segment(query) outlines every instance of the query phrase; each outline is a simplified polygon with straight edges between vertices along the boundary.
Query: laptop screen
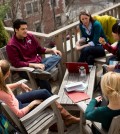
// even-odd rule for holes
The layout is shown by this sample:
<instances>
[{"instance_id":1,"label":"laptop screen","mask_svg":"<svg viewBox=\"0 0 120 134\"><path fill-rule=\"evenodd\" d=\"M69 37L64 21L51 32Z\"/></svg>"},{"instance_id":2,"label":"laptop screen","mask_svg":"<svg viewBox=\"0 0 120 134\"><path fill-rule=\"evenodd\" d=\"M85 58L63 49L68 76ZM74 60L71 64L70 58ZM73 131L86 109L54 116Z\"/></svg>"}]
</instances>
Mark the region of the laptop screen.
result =
<instances>
[{"instance_id":1,"label":"laptop screen","mask_svg":"<svg viewBox=\"0 0 120 134\"><path fill-rule=\"evenodd\" d=\"M79 68L82 66L84 66L86 70L87 75L89 72L89 68L87 63L83 62L66 62L65 65L66 63L66 68L67 68L69 73L79 73Z\"/></svg>"}]
</instances>

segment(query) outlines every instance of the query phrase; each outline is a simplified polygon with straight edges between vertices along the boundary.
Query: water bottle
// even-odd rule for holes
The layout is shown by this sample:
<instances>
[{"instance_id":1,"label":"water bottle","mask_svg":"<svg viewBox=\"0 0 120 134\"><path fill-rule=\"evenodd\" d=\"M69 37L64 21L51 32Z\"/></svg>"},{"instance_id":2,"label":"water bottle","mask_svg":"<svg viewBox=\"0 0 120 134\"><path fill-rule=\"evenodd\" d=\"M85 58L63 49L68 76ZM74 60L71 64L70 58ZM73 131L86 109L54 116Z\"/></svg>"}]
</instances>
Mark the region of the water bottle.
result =
<instances>
[{"instance_id":1,"label":"water bottle","mask_svg":"<svg viewBox=\"0 0 120 134\"><path fill-rule=\"evenodd\" d=\"M86 70L84 66L81 66L79 69L80 76L81 78L85 78L86 76Z\"/></svg>"}]
</instances>

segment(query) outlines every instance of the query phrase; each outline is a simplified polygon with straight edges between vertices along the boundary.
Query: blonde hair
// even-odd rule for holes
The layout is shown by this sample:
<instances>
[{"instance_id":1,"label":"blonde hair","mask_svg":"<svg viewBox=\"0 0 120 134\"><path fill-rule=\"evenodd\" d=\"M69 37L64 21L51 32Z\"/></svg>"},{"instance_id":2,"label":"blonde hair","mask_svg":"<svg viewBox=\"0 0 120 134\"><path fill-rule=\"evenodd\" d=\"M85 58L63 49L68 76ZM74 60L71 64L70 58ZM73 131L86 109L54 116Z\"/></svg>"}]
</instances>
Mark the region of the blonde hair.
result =
<instances>
[{"instance_id":1,"label":"blonde hair","mask_svg":"<svg viewBox=\"0 0 120 134\"><path fill-rule=\"evenodd\" d=\"M0 60L0 90L2 90L6 92L8 92L8 90L6 86L4 76L6 75L10 68L10 65L8 61L6 60Z\"/></svg>"},{"instance_id":2,"label":"blonde hair","mask_svg":"<svg viewBox=\"0 0 120 134\"><path fill-rule=\"evenodd\" d=\"M104 95L109 99L113 100L114 101L119 98L120 98L120 74L115 72L109 72L105 74L102 78L101 82L101 86L103 94Z\"/></svg>"}]
</instances>

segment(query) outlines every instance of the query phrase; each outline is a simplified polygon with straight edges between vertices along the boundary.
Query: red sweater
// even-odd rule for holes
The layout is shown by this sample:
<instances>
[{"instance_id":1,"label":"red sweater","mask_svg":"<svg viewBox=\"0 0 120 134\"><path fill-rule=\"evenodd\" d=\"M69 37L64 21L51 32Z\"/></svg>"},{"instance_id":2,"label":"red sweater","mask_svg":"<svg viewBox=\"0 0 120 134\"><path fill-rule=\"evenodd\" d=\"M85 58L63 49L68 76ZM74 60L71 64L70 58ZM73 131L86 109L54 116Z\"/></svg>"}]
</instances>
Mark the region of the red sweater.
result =
<instances>
[{"instance_id":1,"label":"red sweater","mask_svg":"<svg viewBox=\"0 0 120 134\"><path fill-rule=\"evenodd\" d=\"M45 48L42 48L38 42L32 34L27 34L27 37L22 40L23 39L19 39L14 35L7 45L6 48L9 60L13 66L18 67L25 67L29 66L29 63L40 63L42 58L41 58L40 54L44 54L46 50Z\"/></svg>"},{"instance_id":2,"label":"red sweater","mask_svg":"<svg viewBox=\"0 0 120 134\"><path fill-rule=\"evenodd\" d=\"M120 45L120 42L118 42L118 44L114 47L107 43L104 45L102 45L104 49L105 49L110 53L111 53L117 57L117 52L119 48L118 49L118 45ZM115 69L120 69L120 64L118 63L115 67Z\"/></svg>"}]
</instances>

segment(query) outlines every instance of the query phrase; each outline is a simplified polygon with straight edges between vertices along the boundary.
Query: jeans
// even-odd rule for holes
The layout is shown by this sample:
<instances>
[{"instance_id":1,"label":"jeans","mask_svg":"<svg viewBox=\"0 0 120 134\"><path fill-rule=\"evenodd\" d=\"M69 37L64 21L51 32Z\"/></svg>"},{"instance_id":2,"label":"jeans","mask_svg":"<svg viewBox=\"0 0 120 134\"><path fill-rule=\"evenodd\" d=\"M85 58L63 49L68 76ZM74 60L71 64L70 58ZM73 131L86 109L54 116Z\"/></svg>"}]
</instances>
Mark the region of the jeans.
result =
<instances>
[{"instance_id":1,"label":"jeans","mask_svg":"<svg viewBox=\"0 0 120 134\"><path fill-rule=\"evenodd\" d=\"M105 56L105 52L102 46L98 45L96 46L90 46L86 47L81 50L81 54L79 59L78 62L86 62L90 65L94 65L94 59L100 57Z\"/></svg>"},{"instance_id":2,"label":"jeans","mask_svg":"<svg viewBox=\"0 0 120 134\"><path fill-rule=\"evenodd\" d=\"M45 65L45 71L49 71L48 72L58 64L61 59L61 56L57 55L52 55L52 56L42 59L42 62L41 63Z\"/></svg>"},{"instance_id":3,"label":"jeans","mask_svg":"<svg viewBox=\"0 0 120 134\"><path fill-rule=\"evenodd\" d=\"M42 99L43 101L50 97L51 96L53 95L48 91L49 90L43 89L42 90L40 89L38 90L33 90L29 92L23 93L16 96L16 97L19 102L19 107L20 109L26 106L31 102L34 100L38 100L37 99L39 100Z\"/></svg>"}]
</instances>

